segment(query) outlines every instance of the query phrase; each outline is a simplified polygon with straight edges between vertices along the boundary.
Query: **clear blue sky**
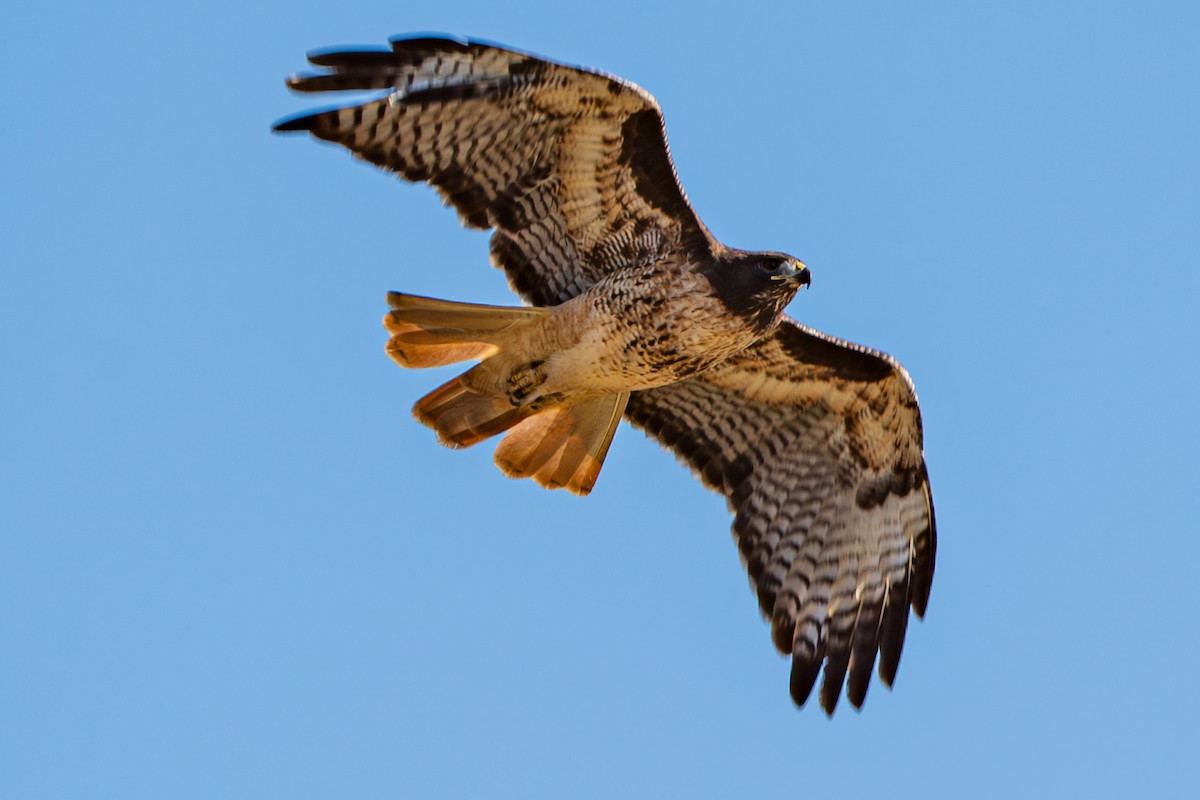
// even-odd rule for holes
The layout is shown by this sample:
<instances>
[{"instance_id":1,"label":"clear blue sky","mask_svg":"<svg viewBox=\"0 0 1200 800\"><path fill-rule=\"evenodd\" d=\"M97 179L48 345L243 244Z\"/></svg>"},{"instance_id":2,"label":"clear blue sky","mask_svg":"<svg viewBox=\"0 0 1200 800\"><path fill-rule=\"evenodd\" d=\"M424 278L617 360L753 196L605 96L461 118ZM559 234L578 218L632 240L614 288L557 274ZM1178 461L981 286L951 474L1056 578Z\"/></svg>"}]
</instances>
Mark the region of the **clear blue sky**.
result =
<instances>
[{"instance_id":1,"label":"clear blue sky","mask_svg":"<svg viewBox=\"0 0 1200 800\"><path fill-rule=\"evenodd\" d=\"M1197 471L1200 321L1200 13L1194 3L737 3L734 12L617 0L583 13L564 3L293 2L19 4L4 11L0 284L0 794L6 798L379 797L1196 797L1200 785ZM383 353L384 291L394 289L464 300L511 303L502 275L487 265L485 235L464 232L428 189L404 185L307 138L271 136L268 125L313 103L283 88L307 50L426 30L474 35L613 72L642 84L661 100L680 176L703 219L729 245L790 251L811 265L815 283L789 309L807 324L893 352L911 371L921 396L941 541L928 620L911 626L895 692L873 683L863 712L797 711L735 552L724 504L636 430L621 429L595 494L583 500L501 477L489 450L445 451L408 414L413 401L446 376L398 369Z\"/></svg>"}]
</instances>

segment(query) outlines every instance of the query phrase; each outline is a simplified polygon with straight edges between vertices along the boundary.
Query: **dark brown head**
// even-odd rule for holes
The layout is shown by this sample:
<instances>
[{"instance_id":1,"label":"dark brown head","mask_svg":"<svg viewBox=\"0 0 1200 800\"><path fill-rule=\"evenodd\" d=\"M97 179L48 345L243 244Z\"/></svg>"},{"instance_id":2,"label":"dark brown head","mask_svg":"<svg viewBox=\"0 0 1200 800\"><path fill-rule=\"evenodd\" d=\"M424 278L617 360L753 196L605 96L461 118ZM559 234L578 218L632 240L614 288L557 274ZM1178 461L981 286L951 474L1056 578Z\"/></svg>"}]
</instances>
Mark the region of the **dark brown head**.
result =
<instances>
[{"instance_id":1,"label":"dark brown head","mask_svg":"<svg viewBox=\"0 0 1200 800\"><path fill-rule=\"evenodd\" d=\"M786 254L774 252L756 252L732 251L726 257L715 262L707 272L717 295L731 311L743 317L764 332L776 324L783 310L801 286L809 286L812 274L804 263Z\"/></svg>"}]
</instances>

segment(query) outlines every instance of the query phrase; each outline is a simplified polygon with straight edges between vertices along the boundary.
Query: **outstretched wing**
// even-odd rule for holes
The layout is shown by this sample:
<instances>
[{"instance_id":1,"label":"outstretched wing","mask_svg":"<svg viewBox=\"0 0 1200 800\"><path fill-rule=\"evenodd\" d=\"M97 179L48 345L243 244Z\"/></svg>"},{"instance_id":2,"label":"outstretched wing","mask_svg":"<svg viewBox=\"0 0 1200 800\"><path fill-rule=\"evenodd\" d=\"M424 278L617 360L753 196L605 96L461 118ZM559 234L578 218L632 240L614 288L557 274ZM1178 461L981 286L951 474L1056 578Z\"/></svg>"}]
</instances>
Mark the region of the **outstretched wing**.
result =
<instances>
[{"instance_id":1,"label":"outstretched wing","mask_svg":"<svg viewBox=\"0 0 1200 800\"><path fill-rule=\"evenodd\" d=\"M581 292L609 272L653 260L682 247L694 253L697 260L718 246L695 214L679 184L668 150L660 109L652 96L635 85L608 75L551 62L531 55L470 40L414 38L392 40L390 50L311 53L308 61L326 71L292 77L288 86L298 91L386 90L386 96L361 104L299 116L277 123L276 131L308 131L408 180L432 183L468 227L496 229L491 241L492 262L506 270L512 288L535 305L554 305Z\"/></svg>"},{"instance_id":2,"label":"outstretched wing","mask_svg":"<svg viewBox=\"0 0 1200 800\"><path fill-rule=\"evenodd\" d=\"M820 693L821 706L832 715L848 673L847 697L861 708L877 653L880 677L889 687L895 677L911 606L919 617L925 610L933 574L936 542L934 513L922 451L922 429L916 395L904 369L888 356L837 340L785 319L774 336L695 379L633 394L625 415L689 465L709 488L724 494L734 515L733 532L778 650L792 656L791 695L798 705L806 703L823 661L826 670Z\"/></svg>"}]
</instances>

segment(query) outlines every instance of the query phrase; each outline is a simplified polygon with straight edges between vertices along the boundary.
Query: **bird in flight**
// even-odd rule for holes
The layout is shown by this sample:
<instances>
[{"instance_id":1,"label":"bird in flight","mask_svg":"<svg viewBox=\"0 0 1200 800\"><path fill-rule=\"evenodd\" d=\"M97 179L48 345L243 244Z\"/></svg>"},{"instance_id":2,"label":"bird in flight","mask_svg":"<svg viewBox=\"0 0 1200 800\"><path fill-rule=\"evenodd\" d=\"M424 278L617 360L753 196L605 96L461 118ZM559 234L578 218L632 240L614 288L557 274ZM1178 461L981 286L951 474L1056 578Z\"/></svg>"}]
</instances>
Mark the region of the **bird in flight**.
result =
<instances>
[{"instance_id":1,"label":"bird in flight","mask_svg":"<svg viewBox=\"0 0 1200 800\"><path fill-rule=\"evenodd\" d=\"M911 608L920 617L925 611L934 570L936 534L916 393L907 372L889 355L812 330L782 313L799 288L810 284L810 270L786 253L733 249L716 240L693 210L675 173L658 104L647 91L623 79L483 42L451 38L394 38L388 48L321 51L308 56L316 71L289 78L295 92L380 90L371 100L281 120L275 131L310 133L407 180L432 184L468 228L491 229L490 256L528 306L500 308L389 292L387 353L402 366L420 368L478 360L477 364L417 402L413 414L450 447L465 447L504 433L494 457L503 473L584 495L593 488L621 418L640 428L688 465L705 486L724 495L734 516L733 534L778 651L791 657L790 694L800 707L807 701L824 664L819 704L831 716L843 690L854 707L862 707L875 663L886 686L894 681Z\"/></svg>"}]
</instances>

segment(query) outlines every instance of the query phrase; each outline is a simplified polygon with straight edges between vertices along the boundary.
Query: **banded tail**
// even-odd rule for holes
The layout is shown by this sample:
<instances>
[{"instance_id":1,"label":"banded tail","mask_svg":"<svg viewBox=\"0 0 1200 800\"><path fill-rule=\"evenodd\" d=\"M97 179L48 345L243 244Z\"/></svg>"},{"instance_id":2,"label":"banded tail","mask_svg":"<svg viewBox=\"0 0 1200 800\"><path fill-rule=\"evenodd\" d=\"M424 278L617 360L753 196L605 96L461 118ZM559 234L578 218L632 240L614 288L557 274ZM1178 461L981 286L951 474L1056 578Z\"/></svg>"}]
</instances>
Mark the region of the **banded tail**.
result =
<instances>
[{"instance_id":1,"label":"banded tail","mask_svg":"<svg viewBox=\"0 0 1200 800\"><path fill-rule=\"evenodd\" d=\"M401 367L427 368L480 358L481 363L423 397L413 408L414 417L435 430L442 445L465 448L508 430L494 455L497 466L509 477L529 477L545 488L563 488L583 496L592 490L630 395L626 393L566 401L552 405L518 404L504 390L508 375L502 373L511 359L495 358L506 350L518 352L527 328L554 312L544 308L506 307L452 302L392 292L387 296L391 310L383 322L391 335L386 350Z\"/></svg>"}]
</instances>

